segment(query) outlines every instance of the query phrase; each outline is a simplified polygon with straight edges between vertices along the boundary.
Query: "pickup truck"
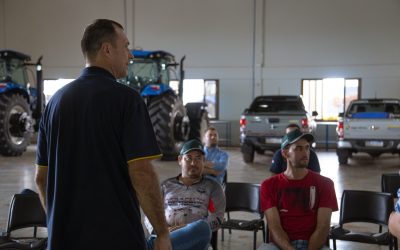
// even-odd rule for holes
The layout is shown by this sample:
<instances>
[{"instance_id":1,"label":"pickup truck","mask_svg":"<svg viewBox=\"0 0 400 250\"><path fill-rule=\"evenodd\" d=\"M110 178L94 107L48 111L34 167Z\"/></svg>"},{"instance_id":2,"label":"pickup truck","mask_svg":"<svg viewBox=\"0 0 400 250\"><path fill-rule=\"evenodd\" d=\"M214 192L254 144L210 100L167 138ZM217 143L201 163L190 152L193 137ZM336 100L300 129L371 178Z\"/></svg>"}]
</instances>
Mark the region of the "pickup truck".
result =
<instances>
[{"instance_id":1,"label":"pickup truck","mask_svg":"<svg viewBox=\"0 0 400 250\"><path fill-rule=\"evenodd\" d=\"M303 102L300 96L281 95L277 96L259 96L254 99L249 108L245 109L241 116L240 123L240 136L241 150L244 162L248 163L253 162L254 158L255 152L263 154L265 150L269 150L274 151L280 148L281 138L284 136L287 125L294 123L299 125L303 132L313 133L316 127L316 123L309 115L305 109ZM311 113L314 117L319 114L315 111Z\"/></svg>"},{"instance_id":2,"label":"pickup truck","mask_svg":"<svg viewBox=\"0 0 400 250\"><path fill-rule=\"evenodd\" d=\"M390 153L394 154L400 152L400 99L360 99L351 101L347 109L344 113L339 113L337 132L338 137L337 146L337 153L339 164L347 164L349 158L353 153L362 152L367 153L373 157L377 157L383 153Z\"/></svg>"}]
</instances>

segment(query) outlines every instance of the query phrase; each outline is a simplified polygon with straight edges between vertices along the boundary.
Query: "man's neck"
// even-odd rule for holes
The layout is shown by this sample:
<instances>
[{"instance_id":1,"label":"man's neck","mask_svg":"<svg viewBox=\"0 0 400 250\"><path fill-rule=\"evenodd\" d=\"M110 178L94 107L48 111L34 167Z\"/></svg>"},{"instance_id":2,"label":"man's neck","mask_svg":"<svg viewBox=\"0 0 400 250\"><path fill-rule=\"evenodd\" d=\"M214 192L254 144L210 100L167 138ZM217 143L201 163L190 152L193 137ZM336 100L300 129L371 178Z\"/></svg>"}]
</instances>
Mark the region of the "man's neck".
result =
<instances>
[{"instance_id":1,"label":"man's neck","mask_svg":"<svg viewBox=\"0 0 400 250\"><path fill-rule=\"evenodd\" d=\"M308 169L304 168L296 168L288 165L286 171L285 169L284 175L289 179L296 180L300 180L304 178L308 173Z\"/></svg>"},{"instance_id":2,"label":"man's neck","mask_svg":"<svg viewBox=\"0 0 400 250\"><path fill-rule=\"evenodd\" d=\"M195 183L199 182L201 180L202 176L198 177L199 178L184 177L181 175L180 174L179 179L184 185L189 186L193 185Z\"/></svg>"}]
</instances>

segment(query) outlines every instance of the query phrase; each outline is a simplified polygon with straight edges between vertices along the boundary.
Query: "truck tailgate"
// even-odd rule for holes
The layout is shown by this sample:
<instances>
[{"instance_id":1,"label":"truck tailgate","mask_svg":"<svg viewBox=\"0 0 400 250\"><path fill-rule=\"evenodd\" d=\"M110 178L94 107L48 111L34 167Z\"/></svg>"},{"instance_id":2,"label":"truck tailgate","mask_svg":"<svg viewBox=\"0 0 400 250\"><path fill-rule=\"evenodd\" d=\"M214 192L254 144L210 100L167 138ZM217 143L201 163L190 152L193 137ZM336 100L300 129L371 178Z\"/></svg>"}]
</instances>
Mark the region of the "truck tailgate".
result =
<instances>
[{"instance_id":1,"label":"truck tailgate","mask_svg":"<svg viewBox=\"0 0 400 250\"><path fill-rule=\"evenodd\" d=\"M344 128L344 137L347 139L379 139L383 140L387 139L400 139L400 119L346 119L346 124Z\"/></svg>"},{"instance_id":2,"label":"truck tailgate","mask_svg":"<svg viewBox=\"0 0 400 250\"><path fill-rule=\"evenodd\" d=\"M301 124L301 120L306 117L304 114L298 114L284 114L252 115L250 114L246 116L247 123L246 128L246 134L248 135L271 136L275 136L280 137L284 135L286 126L291 123Z\"/></svg>"}]
</instances>

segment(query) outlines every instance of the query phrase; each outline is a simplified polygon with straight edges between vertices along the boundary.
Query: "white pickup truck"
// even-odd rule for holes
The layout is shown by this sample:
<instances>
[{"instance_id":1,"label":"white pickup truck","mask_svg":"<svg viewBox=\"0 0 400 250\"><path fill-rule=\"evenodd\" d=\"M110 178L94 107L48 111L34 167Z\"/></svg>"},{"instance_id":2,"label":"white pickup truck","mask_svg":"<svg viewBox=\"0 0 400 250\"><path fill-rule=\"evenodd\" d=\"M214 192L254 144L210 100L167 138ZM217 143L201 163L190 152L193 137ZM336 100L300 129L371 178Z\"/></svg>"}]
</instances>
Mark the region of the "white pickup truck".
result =
<instances>
[{"instance_id":1,"label":"white pickup truck","mask_svg":"<svg viewBox=\"0 0 400 250\"><path fill-rule=\"evenodd\" d=\"M338 138L337 145L337 153L339 164L347 164L349 158L353 153L362 152L368 153L373 157L377 157L383 153L400 153L400 99L360 99L358 100L353 100L349 105L345 113L340 113L337 129Z\"/></svg>"},{"instance_id":2,"label":"white pickup truck","mask_svg":"<svg viewBox=\"0 0 400 250\"><path fill-rule=\"evenodd\" d=\"M316 127L316 124L314 120L307 112L300 96L279 95L277 96L259 96L254 99L249 108L245 109L240 120L240 135L241 149L244 162L253 162L255 151L262 154L266 150L270 150L274 151L280 147L282 137L284 136L287 125L293 123L298 124L302 131L309 133L310 131L312 134ZM315 110L311 115L316 116L319 115Z\"/></svg>"}]
</instances>

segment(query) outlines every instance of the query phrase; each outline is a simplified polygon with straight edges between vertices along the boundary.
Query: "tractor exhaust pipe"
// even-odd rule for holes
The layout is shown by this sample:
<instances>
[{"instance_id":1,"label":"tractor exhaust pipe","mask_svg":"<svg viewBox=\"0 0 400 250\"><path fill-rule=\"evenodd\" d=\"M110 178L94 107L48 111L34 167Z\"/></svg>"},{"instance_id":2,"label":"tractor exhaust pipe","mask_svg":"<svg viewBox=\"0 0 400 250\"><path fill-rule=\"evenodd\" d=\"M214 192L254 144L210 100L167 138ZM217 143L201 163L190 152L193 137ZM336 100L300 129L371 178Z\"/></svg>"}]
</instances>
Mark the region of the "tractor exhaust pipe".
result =
<instances>
[{"instance_id":1,"label":"tractor exhaust pipe","mask_svg":"<svg viewBox=\"0 0 400 250\"><path fill-rule=\"evenodd\" d=\"M36 125L38 125L39 121L40 118L43 110L42 109L44 101L43 98L43 81L42 66L41 61L43 57L42 55L37 61L35 65L36 67L36 73L37 91L37 95L36 106L34 111L32 115L33 117L36 121Z\"/></svg>"},{"instance_id":2,"label":"tractor exhaust pipe","mask_svg":"<svg viewBox=\"0 0 400 250\"><path fill-rule=\"evenodd\" d=\"M180 66L179 70L180 74L178 90L178 94L181 99L182 99L183 95L183 82L185 78L185 73L183 64L186 57L187 56L183 56L180 61L179 67Z\"/></svg>"}]
</instances>

